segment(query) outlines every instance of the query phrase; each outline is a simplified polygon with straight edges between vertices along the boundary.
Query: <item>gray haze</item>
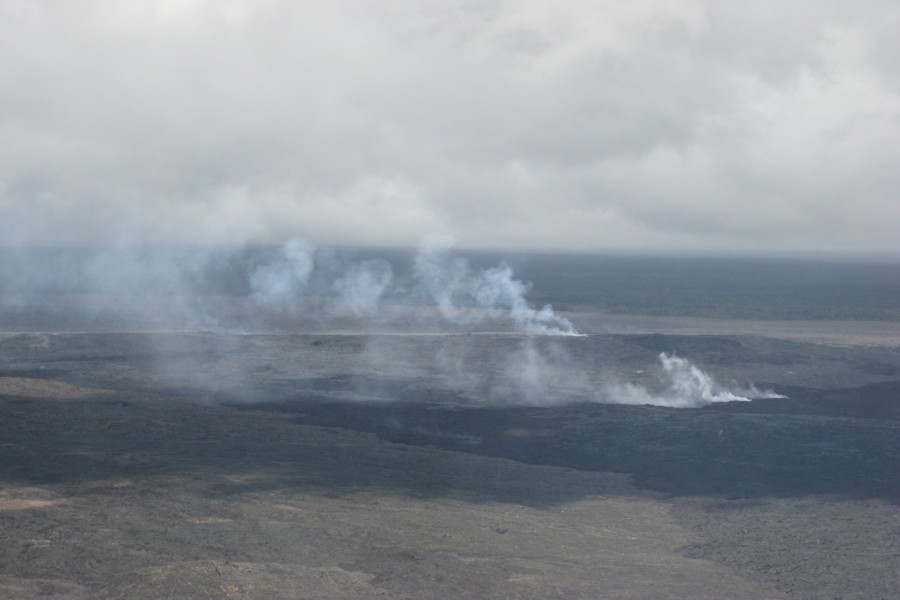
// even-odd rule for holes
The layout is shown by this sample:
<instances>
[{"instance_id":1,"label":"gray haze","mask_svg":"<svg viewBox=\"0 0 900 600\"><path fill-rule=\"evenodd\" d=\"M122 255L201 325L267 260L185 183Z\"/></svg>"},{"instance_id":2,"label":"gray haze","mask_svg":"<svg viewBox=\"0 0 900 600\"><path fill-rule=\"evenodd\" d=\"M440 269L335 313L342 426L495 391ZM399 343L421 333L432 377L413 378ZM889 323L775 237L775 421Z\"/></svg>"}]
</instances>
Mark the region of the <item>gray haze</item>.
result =
<instances>
[{"instance_id":1,"label":"gray haze","mask_svg":"<svg viewBox=\"0 0 900 600\"><path fill-rule=\"evenodd\" d=\"M644 404L685 408L765 397L782 397L772 391L733 385L724 387L686 358L662 353L649 381L644 368L630 374L610 365L605 358L570 343L589 339L549 305L538 308L526 298L532 284L516 277L507 263L478 268L437 242L419 249L406 273L383 258L352 259L294 237L279 247L203 248L136 246L100 249L34 249L0 253L0 321L6 326L63 327L63 331L124 331L175 335L136 335L154 349L154 366L162 380L208 393L227 393L247 401L267 396L255 390L253 373L271 370L275 355L260 359L242 349L263 339L290 339L297 332L343 333L329 338L351 343L338 354L324 352L326 364L340 373L390 379L416 378L427 372L441 387L476 403L548 405L581 402ZM312 355L294 355L286 367L291 377L316 371ZM390 398L391 388L365 387L355 391L359 397ZM38 345L45 344L47 335L40 333L34 334Z\"/></svg>"},{"instance_id":2,"label":"gray haze","mask_svg":"<svg viewBox=\"0 0 900 600\"><path fill-rule=\"evenodd\" d=\"M0 19L0 233L5 244L177 242L202 243L282 243L296 235L315 244L416 245L426 236L452 236L458 246L586 250L776 252L899 252L900 232L900 7L894 0L758 2L746 3L691 0L598 1L482 0L297 1L259 0L1 0ZM375 268L373 286L386 285L390 273ZM363 297L350 309L365 312L372 299Z\"/></svg>"}]
</instances>

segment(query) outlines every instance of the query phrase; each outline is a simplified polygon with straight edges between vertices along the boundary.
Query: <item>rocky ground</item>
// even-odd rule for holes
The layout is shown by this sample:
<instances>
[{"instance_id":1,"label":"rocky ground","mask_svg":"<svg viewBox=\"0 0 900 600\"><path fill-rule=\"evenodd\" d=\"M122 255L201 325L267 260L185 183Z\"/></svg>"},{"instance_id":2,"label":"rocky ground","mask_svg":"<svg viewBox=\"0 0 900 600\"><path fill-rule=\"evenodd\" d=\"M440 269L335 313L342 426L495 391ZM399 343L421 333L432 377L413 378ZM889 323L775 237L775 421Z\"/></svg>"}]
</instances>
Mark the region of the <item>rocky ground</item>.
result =
<instances>
[{"instance_id":1,"label":"rocky ground","mask_svg":"<svg viewBox=\"0 0 900 600\"><path fill-rule=\"evenodd\" d=\"M341 334L245 335L200 333L21 333L0 337L0 598L67 598L893 598L900 585L900 351L897 346L842 346L747 335L598 334L572 338L532 338L512 334L440 335ZM661 395L660 352L684 356L733 390L753 385L789 396L684 409L607 404L627 384Z\"/></svg>"}]
</instances>

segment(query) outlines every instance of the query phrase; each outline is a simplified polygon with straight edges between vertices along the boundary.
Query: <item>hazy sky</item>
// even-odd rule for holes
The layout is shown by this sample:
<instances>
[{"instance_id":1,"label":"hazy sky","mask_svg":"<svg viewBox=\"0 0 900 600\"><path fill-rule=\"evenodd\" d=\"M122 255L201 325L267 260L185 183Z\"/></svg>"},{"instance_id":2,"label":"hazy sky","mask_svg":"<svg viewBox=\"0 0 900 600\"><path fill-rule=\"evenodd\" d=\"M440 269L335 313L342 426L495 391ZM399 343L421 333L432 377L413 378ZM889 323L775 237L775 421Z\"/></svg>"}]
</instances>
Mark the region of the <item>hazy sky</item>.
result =
<instances>
[{"instance_id":1,"label":"hazy sky","mask_svg":"<svg viewBox=\"0 0 900 600\"><path fill-rule=\"evenodd\" d=\"M0 231L3 241L40 243L117 241L278 242L296 235L320 244L417 245L424 237L453 236L459 246L596 250L753 252L900 251L900 5L894 0L729 2L717 0L330 0L326 2L262 0L0 0Z\"/></svg>"}]
</instances>

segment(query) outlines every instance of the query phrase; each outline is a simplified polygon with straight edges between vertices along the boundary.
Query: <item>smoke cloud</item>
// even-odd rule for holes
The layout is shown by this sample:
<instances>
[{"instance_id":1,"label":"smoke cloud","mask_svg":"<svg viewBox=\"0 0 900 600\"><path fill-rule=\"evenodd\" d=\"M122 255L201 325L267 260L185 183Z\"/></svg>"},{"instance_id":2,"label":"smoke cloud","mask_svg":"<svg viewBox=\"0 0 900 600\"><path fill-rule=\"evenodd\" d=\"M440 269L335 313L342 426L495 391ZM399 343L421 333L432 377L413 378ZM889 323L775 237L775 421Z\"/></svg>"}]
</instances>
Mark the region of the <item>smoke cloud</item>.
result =
<instances>
[{"instance_id":1,"label":"smoke cloud","mask_svg":"<svg viewBox=\"0 0 900 600\"><path fill-rule=\"evenodd\" d=\"M420 336L377 336L368 342L359 359L367 374L383 376L389 374L403 381L416 381L426 372L426 379L414 385L426 397L433 397L436 390L442 393L453 392L460 401L474 404L547 406L581 403L648 405L682 409L703 407L714 403L750 401L759 398L784 398L771 390L761 390L752 385L719 384L714 377L685 358L672 354L659 354L657 366L650 365L636 373L638 380L622 381L623 365L601 354L611 346L604 336L562 337L524 334L511 336L451 334L421 342ZM359 394L366 397L379 396L368 387Z\"/></svg>"},{"instance_id":2,"label":"smoke cloud","mask_svg":"<svg viewBox=\"0 0 900 600\"><path fill-rule=\"evenodd\" d=\"M392 264L382 259L373 259L351 264L347 270L334 281L332 288L337 296L336 301L330 308L331 313L337 315L346 315L358 317L380 318L380 305L384 296L388 292L394 276Z\"/></svg>"},{"instance_id":3,"label":"smoke cloud","mask_svg":"<svg viewBox=\"0 0 900 600\"><path fill-rule=\"evenodd\" d=\"M607 401L614 403L651 405L678 408L695 408L722 402L749 401L754 398L782 398L786 397L769 390L761 391L752 386L744 389L722 387L710 375L691 363L688 359L665 353L661 353L658 357L662 368L662 374L659 389L655 390L631 383L612 385L607 389Z\"/></svg>"},{"instance_id":4,"label":"smoke cloud","mask_svg":"<svg viewBox=\"0 0 900 600\"><path fill-rule=\"evenodd\" d=\"M284 310L292 308L304 292L314 268L314 248L304 240L292 239L283 245L275 256L270 257L250 274L249 281L254 300L264 306L278 308Z\"/></svg>"},{"instance_id":5,"label":"smoke cloud","mask_svg":"<svg viewBox=\"0 0 900 600\"><path fill-rule=\"evenodd\" d=\"M564 346L553 343L542 345L530 337L523 340L516 349L503 359L501 369L502 379L492 387L490 396L492 400L532 405L555 405L589 400L590 383L578 361Z\"/></svg>"},{"instance_id":6,"label":"smoke cloud","mask_svg":"<svg viewBox=\"0 0 900 600\"><path fill-rule=\"evenodd\" d=\"M19 248L0 251L0 307L9 315L25 318L27 313L74 319L85 327L112 323L138 328L249 332L302 330L313 322L324 328L337 319L355 319L358 325L416 323L419 328L438 330L477 326L542 335L576 335L571 321L554 313L550 305L534 309L525 298L532 285L515 278L508 264L474 270L466 259L451 254L449 247L426 246L418 252L409 271L398 273L392 262L382 258L355 260L332 249L320 249L301 239L291 239L279 247L189 247L117 245L110 247L48 250Z\"/></svg>"},{"instance_id":7,"label":"smoke cloud","mask_svg":"<svg viewBox=\"0 0 900 600\"><path fill-rule=\"evenodd\" d=\"M443 317L455 323L472 324L500 316L508 318L514 323L516 330L529 333L559 335L577 335L576 330L569 320L554 313L550 304L537 311L525 299L531 285L513 278L512 268L505 264L474 272L466 260L449 256L446 247L432 246L423 249L416 257L414 269L416 281L434 302Z\"/></svg>"},{"instance_id":8,"label":"smoke cloud","mask_svg":"<svg viewBox=\"0 0 900 600\"><path fill-rule=\"evenodd\" d=\"M532 285L517 278L507 263L476 268L444 244L425 245L408 262L356 257L353 252L318 248L302 239L293 239L279 247L208 247L198 248L119 245L103 249L20 249L0 253L0 310L7 324L18 323L21 330L52 330L60 323L71 329L205 332L213 335L159 341L158 371L172 380L218 391L253 388L254 374L272 368L245 355L243 336L256 333L350 332L358 334L362 349L341 355L339 366L364 380L426 378L420 385L435 386L474 403L550 405L578 402L637 404L689 408L779 395L749 386L723 386L684 357L662 353L655 378L620 382L615 364L598 367L605 360L568 319L555 313L550 305L537 309L526 299ZM357 394L388 399L396 386ZM422 344L423 336L373 335L400 332L441 336ZM205 358L192 362L192 344L197 344ZM303 371L305 357L289 367ZM179 364L170 364L166 355L178 354ZM298 373L285 369L284 378L296 378Z\"/></svg>"}]
</instances>

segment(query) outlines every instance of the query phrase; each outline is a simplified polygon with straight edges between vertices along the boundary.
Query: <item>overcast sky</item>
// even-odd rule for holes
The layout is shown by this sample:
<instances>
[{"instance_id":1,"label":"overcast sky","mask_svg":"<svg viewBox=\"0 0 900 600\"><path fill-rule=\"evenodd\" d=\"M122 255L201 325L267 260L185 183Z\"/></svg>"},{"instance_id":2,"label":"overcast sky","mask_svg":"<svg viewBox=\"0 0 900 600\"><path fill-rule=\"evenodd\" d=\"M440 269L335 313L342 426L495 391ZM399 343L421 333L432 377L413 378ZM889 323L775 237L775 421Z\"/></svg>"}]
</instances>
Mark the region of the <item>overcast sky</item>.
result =
<instances>
[{"instance_id":1,"label":"overcast sky","mask_svg":"<svg viewBox=\"0 0 900 600\"><path fill-rule=\"evenodd\" d=\"M422 239L450 235L460 247L584 250L755 252L900 252L900 6L895 0L809 0L736 2L713 0L330 0L326 2L276 0L0 0L0 234L7 243L127 242L132 241L279 242L297 235L318 244L417 245Z\"/></svg>"}]
</instances>

